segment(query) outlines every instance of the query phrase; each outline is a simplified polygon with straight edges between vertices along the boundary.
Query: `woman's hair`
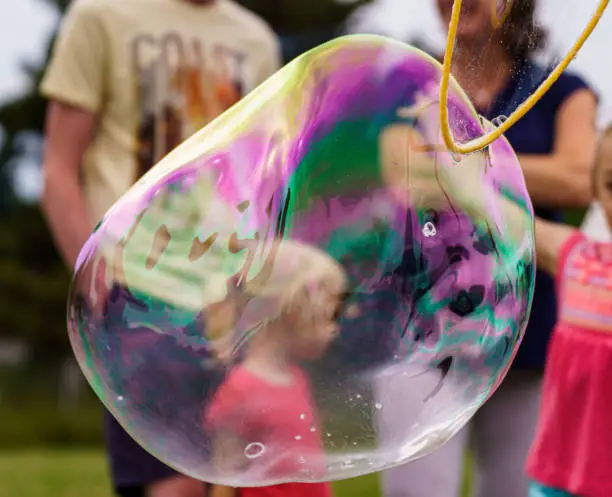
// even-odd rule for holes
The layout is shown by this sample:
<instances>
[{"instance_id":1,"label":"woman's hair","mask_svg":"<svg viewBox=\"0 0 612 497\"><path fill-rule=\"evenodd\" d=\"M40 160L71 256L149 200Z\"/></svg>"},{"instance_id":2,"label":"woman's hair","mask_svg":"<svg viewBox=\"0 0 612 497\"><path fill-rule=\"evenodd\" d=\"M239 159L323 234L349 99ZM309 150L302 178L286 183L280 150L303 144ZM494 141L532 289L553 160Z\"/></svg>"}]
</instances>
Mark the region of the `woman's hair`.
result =
<instances>
[{"instance_id":1,"label":"woman's hair","mask_svg":"<svg viewBox=\"0 0 612 497\"><path fill-rule=\"evenodd\" d=\"M518 62L528 59L537 51L545 47L548 34L546 30L536 22L536 12L537 0L506 0L512 3L509 13L499 29L500 40L503 47L514 62Z\"/></svg>"},{"instance_id":2,"label":"woman's hair","mask_svg":"<svg viewBox=\"0 0 612 497\"><path fill-rule=\"evenodd\" d=\"M293 308L317 306L319 298L326 298L320 290L321 284L327 284L343 293L348 280L341 265L323 251L313 246L289 240L275 240L268 254L263 255L258 274L254 277L251 273L238 287L235 291L229 293L224 302L208 306L205 312L207 327L206 333L212 342L217 354L225 361L231 359L229 356L235 345L243 340L242 334L259 323L249 321L272 321L280 317ZM243 315L247 304L252 301L255 309L242 325L246 330L235 330L236 325Z\"/></svg>"}]
</instances>

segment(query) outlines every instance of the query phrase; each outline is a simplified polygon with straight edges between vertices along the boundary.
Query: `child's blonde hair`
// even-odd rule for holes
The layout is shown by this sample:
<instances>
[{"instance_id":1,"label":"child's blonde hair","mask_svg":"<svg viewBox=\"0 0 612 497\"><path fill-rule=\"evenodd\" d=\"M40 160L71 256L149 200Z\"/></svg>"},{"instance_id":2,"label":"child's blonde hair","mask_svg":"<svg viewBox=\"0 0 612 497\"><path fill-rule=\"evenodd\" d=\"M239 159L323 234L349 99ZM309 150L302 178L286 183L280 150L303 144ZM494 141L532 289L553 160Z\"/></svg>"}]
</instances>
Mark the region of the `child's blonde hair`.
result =
<instances>
[{"instance_id":1,"label":"child's blonde hair","mask_svg":"<svg viewBox=\"0 0 612 497\"><path fill-rule=\"evenodd\" d=\"M321 291L321 285L329 285L327 292L337 290L339 294L344 293L347 282L345 273L341 265L323 251L314 246L290 240L274 240L260 272L255 276L245 276L239 285L237 291L230 295L222 302L208 306L205 312L207 324L207 335L213 342L217 355L224 360L228 360L237 343L243 342L243 333L248 333L250 328L263 322L271 322L283 316L290 310L304 307L306 312L313 307L325 304L330 295ZM245 318L242 314L250 300L256 300L255 310L251 316ZM240 319L242 329L235 329Z\"/></svg>"}]
</instances>

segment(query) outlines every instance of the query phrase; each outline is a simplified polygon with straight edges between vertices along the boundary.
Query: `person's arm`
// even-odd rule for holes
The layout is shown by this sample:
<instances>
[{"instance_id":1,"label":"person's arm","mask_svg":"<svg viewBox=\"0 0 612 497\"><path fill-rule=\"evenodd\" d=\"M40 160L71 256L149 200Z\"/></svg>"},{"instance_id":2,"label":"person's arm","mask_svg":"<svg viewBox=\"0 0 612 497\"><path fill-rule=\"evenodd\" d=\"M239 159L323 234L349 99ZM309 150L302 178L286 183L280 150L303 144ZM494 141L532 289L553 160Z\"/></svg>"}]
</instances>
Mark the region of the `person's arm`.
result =
<instances>
[{"instance_id":1,"label":"person's arm","mask_svg":"<svg viewBox=\"0 0 612 497\"><path fill-rule=\"evenodd\" d=\"M543 156L519 155L527 187L534 204L543 207L587 207L591 200L591 169L595 154L597 137L596 126L596 113L597 101L593 92L587 89L580 89L572 94L561 106L556 117L554 147L552 154Z\"/></svg>"},{"instance_id":2,"label":"person's arm","mask_svg":"<svg viewBox=\"0 0 612 497\"><path fill-rule=\"evenodd\" d=\"M556 276L559 266L560 252L571 236L576 233L576 229L570 226L558 223L555 223L536 218L535 225L535 233L536 251L538 266L552 276Z\"/></svg>"},{"instance_id":3,"label":"person's arm","mask_svg":"<svg viewBox=\"0 0 612 497\"><path fill-rule=\"evenodd\" d=\"M46 140L44 162L44 187L42 206L58 248L70 269L74 268L80 250L98 220L88 218L81 182L81 169L85 152L89 146L95 132L96 118L103 107L107 92L106 78L108 61L108 35L104 25L105 5L101 2L72 2L64 19L53 51L51 60L41 85L41 93L50 100L46 124Z\"/></svg>"},{"instance_id":4,"label":"person's arm","mask_svg":"<svg viewBox=\"0 0 612 497\"><path fill-rule=\"evenodd\" d=\"M209 497L238 497L239 495L238 489L232 487L217 485L213 485Z\"/></svg>"},{"instance_id":5,"label":"person's arm","mask_svg":"<svg viewBox=\"0 0 612 497\"><path fill-rule=\"evenodd\" d=\"M535 227L535 249L538 267L553 277L557 276L563 249L569 239L577 233L576 228L560 223L550 222L537 217L534 221ZM506 197L500 197L498 201L503 210L506 227L511 238L518 241L524 238L529 218L525 209ZM474 203L466 206L466 210L471 214L473 220L484 219L489 216L483 203Z\"/></svg>"},{"instance_id":6,"label":"person's arm","mask_svg":"<svg viewBox=\"0 0 612 497\"><path fill-rule=\"evenodd\" d=\"M457 166L436 168L430 155L420 152L426 143L423 138L415 129L405 125L397 125L387 129L381 138L381 155L383 174L386 182L400 200L409 201L412 197L412 203L421 207L448 208L445 191L456 206L468 214L475 224L491 218L490 210L493 204L493 198L483 197L482 190L484 162L475 154L468 156ZM556 275L561 249L576 230L568 226L535 219L535 245L539 266L552 275ZM518 204L515 200L500 194L496 194L495 204L501 209L506 238L518 244L526 240L527 230L531 230L531 217L526 207Z\"/></svg>"},{"instance_id":7,"label":"person's arm","mask_svg":"<svg viewBox=\"0 0 612 497\"><path fill-rule=\"evenodd\" d=\"M42 201L42 208L57 246L67 265L70 269L74 268L79 252L93 229L92 220L88 218L80 177L80 170L84 154L91 141L95 125L95 113L55 101L50 103L46 126L46 145L44 159L44 187Z\"/></svg>"},{"instance_id":8,"label":"person's arm","mask_svg":"<svg viewBox=\"0 0 612 497\"><path fill-rule=\"evenodd\" d=\"M245 427L249 420L245 419L244 406L244 400L248 390L242 385L236 382L236 377L230 375L228 380L217 390L212 401L205 410L203 417L203 424L207 433L211 435L211 453L210 464L215 475L222 476L226 475L233 476L238 474L244 469L248 461L245 456L245 448L247 444L240 429ZM236 495L234 488L223 485L214 485L212 497L230 497Z\"/></svg>"},{"instance_id":9,"label":"person's arm","mask_svg":"<svg viewBox=\"0 0 612 497\"><path fill-rule=\"evenodd\" d=\"M216 473L234 473L241 468L236 462L244 458L244 450L245 444L238 436L226 430L221 430L214 434L212 449L212 464ZM238 489L223 485L214 485L211 492L211 497L239 497Z\"/></svg>"},{"instance_id":10,"label":"person's arm","mask_svg":"<svg viewBox=\"0 0 612 497\"><path fill-rule=\"evenodd\" d=\"M213 454L212 460L214 468L217 472L222 474L227 473L232 473L240 469L244 469L244 461L245 459L244 452L246 444L239 436L228 429L217 430L214 436L212 448Z\"/></svg>"}]
</instances>

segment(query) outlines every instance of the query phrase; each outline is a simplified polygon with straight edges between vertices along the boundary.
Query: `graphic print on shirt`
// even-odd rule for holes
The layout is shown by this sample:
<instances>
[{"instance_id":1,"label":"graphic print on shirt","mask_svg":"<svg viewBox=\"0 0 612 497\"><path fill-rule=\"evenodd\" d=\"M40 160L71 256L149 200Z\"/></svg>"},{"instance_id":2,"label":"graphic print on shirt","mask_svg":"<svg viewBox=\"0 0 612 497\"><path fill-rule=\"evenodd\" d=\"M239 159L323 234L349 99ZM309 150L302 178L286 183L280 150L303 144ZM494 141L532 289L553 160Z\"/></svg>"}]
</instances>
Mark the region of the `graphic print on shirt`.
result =
<instances>
[{"instance_id":1,"label":"graphic print on shirt","mask_svg":"<svg viewBox=\"0 0 612 497\"><path fill-rule=\"evenodd\" d=\"M175 33L170 32L159 36L141 34L134 39L132 45L132 56L137 85L137 94L139 109L138 127L136 136L137 156L136 180L183 141L241 99L245 92L244 75L245 55L218 44L206 46L197 38L187 39Z\"/></svg>"}]
</instances>

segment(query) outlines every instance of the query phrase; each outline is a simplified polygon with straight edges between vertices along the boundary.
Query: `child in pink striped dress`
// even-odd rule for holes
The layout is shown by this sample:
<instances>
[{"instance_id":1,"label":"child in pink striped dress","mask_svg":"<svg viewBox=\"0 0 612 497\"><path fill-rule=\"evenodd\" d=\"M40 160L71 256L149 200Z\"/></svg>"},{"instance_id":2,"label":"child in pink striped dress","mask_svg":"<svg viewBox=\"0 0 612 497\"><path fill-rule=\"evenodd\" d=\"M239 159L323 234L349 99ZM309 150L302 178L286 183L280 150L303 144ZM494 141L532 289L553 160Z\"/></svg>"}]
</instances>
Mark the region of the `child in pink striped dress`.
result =
<instances>
[{"instance_id":1,"label":"child in pink striped dress","mask_svg":"<svg viewBox=\"0 0 612 497\"><path fill-rule=\"evenodd\" d=\"M567 226L537 220L536 225L538 265L556 277L559 300L558 322L550 346L546 370L539 424L527 464L527 471L533 482L528 497L612 497L612 243L601 243L589 239L577 230ZM608 225L612 225L612 128L608 128L602 136L593 175L595 194L605 213Z\"/></svg>"}]
</instances>

